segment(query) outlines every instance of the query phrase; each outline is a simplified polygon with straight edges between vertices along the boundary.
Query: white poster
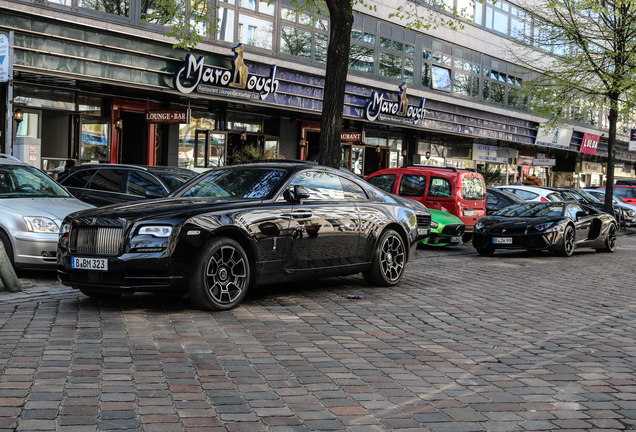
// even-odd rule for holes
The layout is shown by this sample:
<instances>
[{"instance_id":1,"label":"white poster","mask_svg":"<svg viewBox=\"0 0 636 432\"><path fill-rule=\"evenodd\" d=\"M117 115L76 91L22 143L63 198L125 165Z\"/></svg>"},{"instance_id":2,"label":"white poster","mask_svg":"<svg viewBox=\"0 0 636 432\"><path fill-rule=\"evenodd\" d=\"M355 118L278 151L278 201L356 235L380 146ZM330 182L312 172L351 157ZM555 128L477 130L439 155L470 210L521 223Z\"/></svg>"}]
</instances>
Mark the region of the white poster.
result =
<instances>
[{"instance_id":1,"label":"white poster","mask_svg":"<svg viewBox=\"0 0 636 432\"><path fill-rule=\"evenodd\" d=\"M0 83L8 82L9 78L9 72L11 61L10 54L10 50L8 38L4 35L0 35Z\"/></svg>"},{"instance_id":2,"label":"white poster","mask_svg":"<svg viewBox=\"0 0 636 432\"><path fill-rule=\"evenodd\" d=\"M630 140L628 146L628 151L636 151L636 129L631 129L630 132Z\"/></svg>"},{"instance_id":3,"label":"white poster","mask_svg":"<svg viewBox=\"0 0 636 432\"><path fill-rule=\"evenodd\" d=\"M565 149L569 149L571 140L573 133L573 129L559 128L549 131L542 128L539 128L535 142L536 145L555 148Z\"/></svg>"}]
</instances>

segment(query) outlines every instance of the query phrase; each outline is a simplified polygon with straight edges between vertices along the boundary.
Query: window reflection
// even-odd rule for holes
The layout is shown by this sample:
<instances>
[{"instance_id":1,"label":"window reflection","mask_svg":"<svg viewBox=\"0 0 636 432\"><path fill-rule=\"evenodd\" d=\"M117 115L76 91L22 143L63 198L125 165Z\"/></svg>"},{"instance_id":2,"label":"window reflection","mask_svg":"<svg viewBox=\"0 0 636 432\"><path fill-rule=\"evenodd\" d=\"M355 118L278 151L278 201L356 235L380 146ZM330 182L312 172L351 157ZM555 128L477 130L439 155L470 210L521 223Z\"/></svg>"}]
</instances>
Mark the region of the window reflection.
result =
<instances>
[{"instance_id":1,"label":"window reflection","mask_svg":"<svg viewBox=\"0 0 636 432\"><path fill-rule=\"evenodd\" d=\"M449 69L443 68L436 66L432 67L433 88L440 90L446 91L451 92L451 76L450 78L451 73Z\"/></svg>"},{"instance_id":2,"label":"window reflection","mask_svg":"<svg viewBox=\"0 0 636 432\"><path fill-rule=\"evenodd\" d=\"M312 41L311 33L294 27L283 26L281 30L281 52L283 53L301 57L310 58L311 56L311 39Z\"/></svg>"},{"instance_id":3,"label":"window reflection","mask_svg":"<svg viewBox=\"0 0 636 432\"><path fill-rule=\"evenodd\" d=\"M222 7L218 9L218 28L217 37L219 40L234 43L234 17L235 11Z\"/></svg>"},{"instance_id":4,"label":"window reflection","mask_svg":"<svg viewBox=\"0 0 636 432\"><path fill-rule=\"evenodd\" d=\"M359 45L352 44L350 49L349 68L360 71L371 73L374 71L374 66L375 50L371 48L366 47Z\"/></svg>"},{"instance_id":5,"label":"window reflection","mask_svg":"<svg viewBox=\"0 0 636 432\"><path fill-rule=\"evenodd\" d=\"M128 17L129 15L129 0L79 0L78 6L84 8L116 15Z\"/></svg>"},{"instance_id":6,"label":"window reflection","mask_svg":"<svg viewBox=\"0 0 636 432\"><path fill-rule=\"evenodd\" d=\"M244 44L266 49L272 49L273 23L268 21L257 18L252 16L240 14L239 17L239 42Z\"/></svg>"}]
</instances>

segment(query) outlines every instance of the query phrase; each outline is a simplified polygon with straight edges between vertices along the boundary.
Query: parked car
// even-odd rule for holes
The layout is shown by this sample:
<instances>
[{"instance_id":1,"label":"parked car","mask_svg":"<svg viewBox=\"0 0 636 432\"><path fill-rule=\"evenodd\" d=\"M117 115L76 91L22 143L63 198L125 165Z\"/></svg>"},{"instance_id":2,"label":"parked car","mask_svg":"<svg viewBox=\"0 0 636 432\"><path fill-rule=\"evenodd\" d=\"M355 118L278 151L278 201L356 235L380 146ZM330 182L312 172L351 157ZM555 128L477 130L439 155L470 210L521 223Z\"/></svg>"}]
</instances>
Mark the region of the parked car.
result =
<instances>
[{"instance_id":1,"label":"parked car","mask_svg":"<svg viewBox=\"0 0 636 432\"><path fill-rule=\"evenodd\" d=\"M622 209L623 218L627 226L632 226L636 225L636 205L626 203L620 198L614 196L612 201L614 206ZM588 193L603 202L605 201L605 192L595 189L583 189Z\"/></svg>"},{"instance_id":2,"label":"parked car","mask_svg":"<svg viewBox=\"0 0 636 432\"><path fill-rule=\"evenodd\" d=\"M129 202L149 198L159 198L164 197L198 174L188 169L175 167L155 166L143 166L116 164L85 164L72 167L68 174L58 181L76 197L82 201L97 206Z\"/></svg>"},{"instance_id":3,"label":"parked car","mask_svg":"<svg viewBox=\"0 0 636 432\"><path fill-rule=\"evenodd\" d=\"M429 236L424 239L420 240L421 244L429 246L438 246L459 245L463 243L463 237L465 230L465 224L457 217L449 213L433 209L429 209L431 216L431 227Z\"/></svg>"},{"instance_id":4,"label":"parked car","mask_svg":"<svg viewBox=\"0 0 636 432\"><path fill-rule=\"evenodd\" d=\"M0 238L11 262L16 268L55 269L56 263L56 246L62 219L72 212L88 209L94 207L76 199L42 171L9 155L0 154Z\"/></svg>"},{"instance_id":5,"label":"parked car","mask_svg":"<svg viewBox=\"0 0 636 432\"><path fill-rule=\"evenodd\" d=\"M486 188L483 176L474 170L451 167L445 167L421 165L408 165L403 167L380 170L368 176L366 180L375 186L387 192L421 202L428 208L444 211L460 218L465 225L466 232L472 232L475 222L481 217L486 215Z\"/></svg>"},{"instance_id":6,"label":"parked car","mask_svg":"<svg viewBox=\"0 0 636 432\"><path fill-rule=\"evenodd\" d=\"M487 215L490 215L508 206L521 203L525 202L522 198L515 194L504 190L493 187L487 187L487 198L486 203Z\"/></svg>"},{"instance_id":7,"label":"parked car","mask_svg":"<svg viewBox=\"0 0 636 432\"><path fill-rule=\"evenodd\" d=\"M575 247L590 247L602 252L612 252L616 249L617 223L613 216L581 203L569 201L570 202L528 202L508 207L492 215L480 219L476 225L472 243L480 255L491 255L498 249L552 250L562 256L571 256Z\"/></svg>"},{"instance_id":8,"label":"parked car","mask_svg":"<svg viewBox=\"0 0 636 432\"><path fill-rule=\"evenodd\" d=\"M525 201L537 201L541 202L562 201L559 193L550 189L537 186L509 185L503 185L501 186L496 186L496 188L512 193L516 195Z\"/></svg>"},{"instance_id":9,"label":"parked car","mask_svg":"<svg viewBox=\"0 0 636 432\"><path fill-rule=\"evenodd\" d=\"M549 188L560 193L562 198L564 201L573 200L593 207L601 211L605 211L605 203L586 191L581 189L567 188L561 187L563 188ZM631 217L628 213L628 211L618 206L612 205L612 213L617 221L622 220L631 219Z\"/></svg>"},{"instance_id":10,"label":"parked car","mask_svg":"<svg viewBox=\"0 0 636 432\"><path fill-rule=\"evenodd\" d=\"M627 179L623 180L617 180L615 183L615 185L623 185L636 186L636 180L632 179Z\"/></svg>"},{"instance_id":11,"label":"parked car","mask_svg":"<svg viewBox=\"0 0 636 432\"><path fill-rule=\"evenodd\" d=\"M118 295L122 293L167 291L186 293L198 308L226 310L238 306L250 286L362 272L365 279L372 285L391 286L399 283L418 241L429 234L431 213L420 203L387 194L351 174L315 164L280 160L223 167L201 174L165 198L93 209L68 217L62 226L58 248L58 272L60 280L89 296Z\"/></svg>"},{"instance_id":12,"label":"parked car","mask_svg":"<svg viewBox=\"0 0 636 432\"><path fill-rule=\"evenodd\" d=\"M636 186L622 185L614 185L613 190L613 196L620 198L625 202L629 204L636 204ZM604 187L600 187L595 190L605 192L606 188Z\"/></svg>"}]
</instances>

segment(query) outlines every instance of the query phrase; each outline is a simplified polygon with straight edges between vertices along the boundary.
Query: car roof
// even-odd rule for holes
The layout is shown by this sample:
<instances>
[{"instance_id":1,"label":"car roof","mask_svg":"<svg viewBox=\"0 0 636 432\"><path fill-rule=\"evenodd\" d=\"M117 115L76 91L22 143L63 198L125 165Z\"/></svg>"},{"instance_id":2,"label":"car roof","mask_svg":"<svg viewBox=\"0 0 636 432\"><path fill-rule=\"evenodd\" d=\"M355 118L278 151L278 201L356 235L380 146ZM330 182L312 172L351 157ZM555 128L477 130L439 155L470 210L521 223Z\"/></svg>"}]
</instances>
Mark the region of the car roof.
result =
<instances>
[{"instance_id":1,"label":"car roof","mask_svg":"<svg viewBox=\"0 0 636 432\"><path fill-rule=\"evenodd\" d=\"M17 164L22 165L30 165L13 156L7 154L1 153L0 154L0 164L15 165Z\"/></svg>"},{"instance_id":2,"label":"car roof","mask_svg":"<svg viewBox=\"0 0 636 432\"><path fill-rule=\"evenodd\" d=\"M453 175L450 173L468 173L479 174L476 170L469 168L463 168L429 165L417 165L404 165L400 167L390 168L379 170L370 174L368 177L385 174L399 174L408 173L419 174L423 172L429 173L433 173L444 176L448 176Z\"/></svg>"},{"instance_id":3,"label":"car roof","mask_svg":"<svg viewBox=\"0 0 636 432\"><path fill-rule=\"evenodd\" d=\"M190 174L196 175L197 173L191 170L182 167L166 166L133 165L129 164L94 163L86 163L81 165L72 167L72 171L79 171L77 170L96 168L102 169L104 168L135 169L143 171L156 172L162 171L167 172Z\"/></svg>"},{"instance_id":4,"label":"car roof","mask_svg":"<svg viewBox=\"0 0 636 432\"><path fill-rule=\"evenodd\" d=\"M508 198L521 202L525 202L524 200L519 197L519 196L502 189L499 189L495 187L487 187L486 189L488 194L489 193L500 194Z\"/></svg>"}]
</instances>

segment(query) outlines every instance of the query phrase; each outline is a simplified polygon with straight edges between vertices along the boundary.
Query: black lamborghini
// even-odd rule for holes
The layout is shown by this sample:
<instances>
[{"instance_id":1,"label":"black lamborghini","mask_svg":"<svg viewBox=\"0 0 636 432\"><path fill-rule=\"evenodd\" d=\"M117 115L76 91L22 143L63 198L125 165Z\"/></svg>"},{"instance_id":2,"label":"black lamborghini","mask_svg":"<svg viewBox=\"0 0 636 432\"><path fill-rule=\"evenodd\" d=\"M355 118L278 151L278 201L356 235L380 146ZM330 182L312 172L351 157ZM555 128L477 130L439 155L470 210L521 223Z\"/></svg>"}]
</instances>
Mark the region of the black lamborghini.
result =
<instances>
[{"instance_id":1,"label":"black lamborghini","mask_svg":"<svg viewBox=\"0 0 636 432\"><path fill-rule=\"evenodd\" d=\"M480 255L491 255L498 249L551 250L562 256L571 256L576 246L594 248L600 252L615 252L617 240L617 223L613 216L586 205L576 202L527 202L505 208L491 216L482 217L476 222L473 238L473 245Z\"/></svg>"},{"instance_id":2,"label":"black lamborghini","mask_svg":"<svg viewBox=\"0 0 636 432\"><path fill-rule=\"evenodd\" d=\"M418 241L430 233L430 212L420 203L388 194L361 180L353 174L310 163L273 161L218 168L204 173L185 184L168 198L103 207L70 215L63 221L58 244L58 274L61 281L93 297L115 296L124 293L169 291L188 295L195 306L205 309L230 309L240 304L250 286L362 272L366 280L373 285L390 286L399 282Z\"/></svg>"}]
</instances>

